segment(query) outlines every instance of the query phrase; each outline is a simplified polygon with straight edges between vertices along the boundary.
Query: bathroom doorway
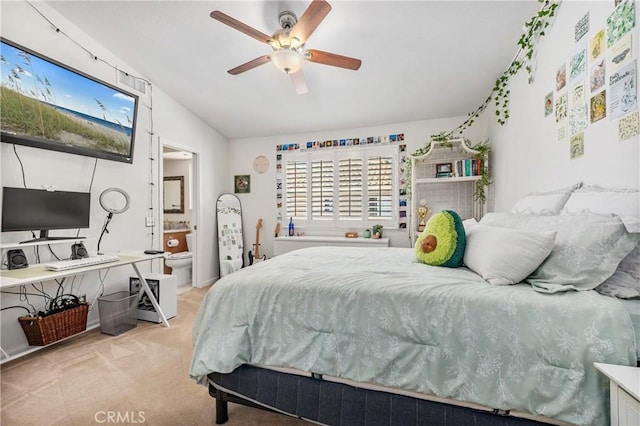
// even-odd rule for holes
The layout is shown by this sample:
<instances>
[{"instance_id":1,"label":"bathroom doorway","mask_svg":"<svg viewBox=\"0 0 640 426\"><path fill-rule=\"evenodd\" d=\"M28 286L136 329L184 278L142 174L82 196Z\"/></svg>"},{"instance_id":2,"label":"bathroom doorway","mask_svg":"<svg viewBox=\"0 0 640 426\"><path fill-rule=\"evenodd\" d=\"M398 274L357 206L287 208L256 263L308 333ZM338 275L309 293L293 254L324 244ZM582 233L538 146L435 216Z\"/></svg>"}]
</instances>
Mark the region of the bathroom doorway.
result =
<instances>
[{"instance_id":1,"label":"bathroom doorway","mask_svg":"<svg viewBox=\"0 0 640 426\"><path fill-rule=\"evenodd\" d=\"M191 251L191 280L183 279L182 274L178 279L178 291L184 291L196 286L199 282L198 263L198 236L199 203L198 190L199 185L198 158L198 153L189 148L165 139L160 139L160 152L162 159L159 169L161 186L159 192L161 241L164 250L176 253ZM172 269L163 265L163 273L171 273ZM187 248L187 237L190 233L190 248Z\"/></svg>"}]
</instances>

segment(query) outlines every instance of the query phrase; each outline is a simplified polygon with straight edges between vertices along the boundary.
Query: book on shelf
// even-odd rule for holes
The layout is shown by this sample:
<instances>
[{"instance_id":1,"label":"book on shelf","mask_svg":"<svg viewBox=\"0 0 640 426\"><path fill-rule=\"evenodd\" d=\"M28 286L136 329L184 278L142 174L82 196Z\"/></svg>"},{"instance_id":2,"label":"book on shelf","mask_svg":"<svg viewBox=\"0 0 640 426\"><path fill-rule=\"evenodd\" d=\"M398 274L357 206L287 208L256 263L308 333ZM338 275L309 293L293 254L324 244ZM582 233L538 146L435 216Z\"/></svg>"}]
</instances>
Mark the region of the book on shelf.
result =
<instances>
[{"instance_id":1,"label":"book on shelf","mask_svg":"<svg viewBox=\"0 0 640 426\"><path fill-rule=\"evenodd\" d=\"M465 159L461 160L456 160L453 164L453 176L458 177L465 177L478 176L482 175L483 162L482 159ZM436 174L436 177L447 177L444 175Z\"/></svg>"}]
</instances>

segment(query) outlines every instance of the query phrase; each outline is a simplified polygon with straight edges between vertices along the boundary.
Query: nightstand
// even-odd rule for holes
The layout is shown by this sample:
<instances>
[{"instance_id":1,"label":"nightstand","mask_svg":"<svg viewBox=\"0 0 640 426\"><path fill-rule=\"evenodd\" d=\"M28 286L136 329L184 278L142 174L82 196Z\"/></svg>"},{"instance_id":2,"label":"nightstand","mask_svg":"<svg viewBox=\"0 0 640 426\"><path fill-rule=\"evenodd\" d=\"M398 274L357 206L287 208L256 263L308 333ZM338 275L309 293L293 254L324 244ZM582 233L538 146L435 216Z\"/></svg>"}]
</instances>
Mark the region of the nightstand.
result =
<instances>
[{"instance_id":1,"label":"nightstand","mask_svg":"<svg viewBox=\"0 0 640 426\"><path fill-rule=\"evenodd\" d=\"M596 363L594 363L595 368L601 372L610 379L610 403L611 417L610 421L612 426L633 425L640 425L640 368L636 367Z\"/></svg>"}]
</instances>

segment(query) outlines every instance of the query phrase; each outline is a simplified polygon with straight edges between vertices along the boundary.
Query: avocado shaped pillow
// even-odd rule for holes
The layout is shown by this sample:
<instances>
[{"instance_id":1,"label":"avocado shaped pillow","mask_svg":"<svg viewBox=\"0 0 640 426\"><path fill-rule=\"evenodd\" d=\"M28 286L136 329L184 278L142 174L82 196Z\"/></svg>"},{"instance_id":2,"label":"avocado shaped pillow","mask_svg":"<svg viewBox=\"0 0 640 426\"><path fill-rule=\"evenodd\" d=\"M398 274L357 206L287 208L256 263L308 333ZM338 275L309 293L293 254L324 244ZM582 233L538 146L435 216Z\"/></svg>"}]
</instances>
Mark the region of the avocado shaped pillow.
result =
<instances>
[{"instance_id":1,"label":"avocado shaped pillow","mask_svg":"<svg viewBox=\"0 0 640 426\"><path fill-rule=\"evenodd\" d=\"M462 266L466 243L466 239L465 230L461 218L456 212L449 210L444 210L433 215L428 221L424 230L417 239L415 246L415 250L418 261L433 266L456 267Z\"/></svg>"}]
</instances>

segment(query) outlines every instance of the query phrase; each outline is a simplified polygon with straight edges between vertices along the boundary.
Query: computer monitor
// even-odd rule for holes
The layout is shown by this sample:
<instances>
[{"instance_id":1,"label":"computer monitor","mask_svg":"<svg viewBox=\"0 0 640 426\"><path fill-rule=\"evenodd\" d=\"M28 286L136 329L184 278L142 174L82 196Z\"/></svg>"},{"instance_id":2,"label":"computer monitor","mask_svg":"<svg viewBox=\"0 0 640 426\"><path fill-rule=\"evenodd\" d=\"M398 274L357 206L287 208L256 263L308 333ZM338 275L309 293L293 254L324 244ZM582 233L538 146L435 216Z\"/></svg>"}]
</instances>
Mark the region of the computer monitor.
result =
<instances>
[{"instance_id":1,"label":"computer monitor","mask_svg":"<svg viewBox=\"0 0 640 426\"><path fill-rule=\"evenodd\" d=\"M3 194L1 232L18 231L40 231L39 237L34 240L23 241L23 243L34 241L44 241L48 240L80 238L72 236L64 237L49 237L49 230L89 228L90 220L90 193L3 187Z\"/></svg>"}]
</instances>

